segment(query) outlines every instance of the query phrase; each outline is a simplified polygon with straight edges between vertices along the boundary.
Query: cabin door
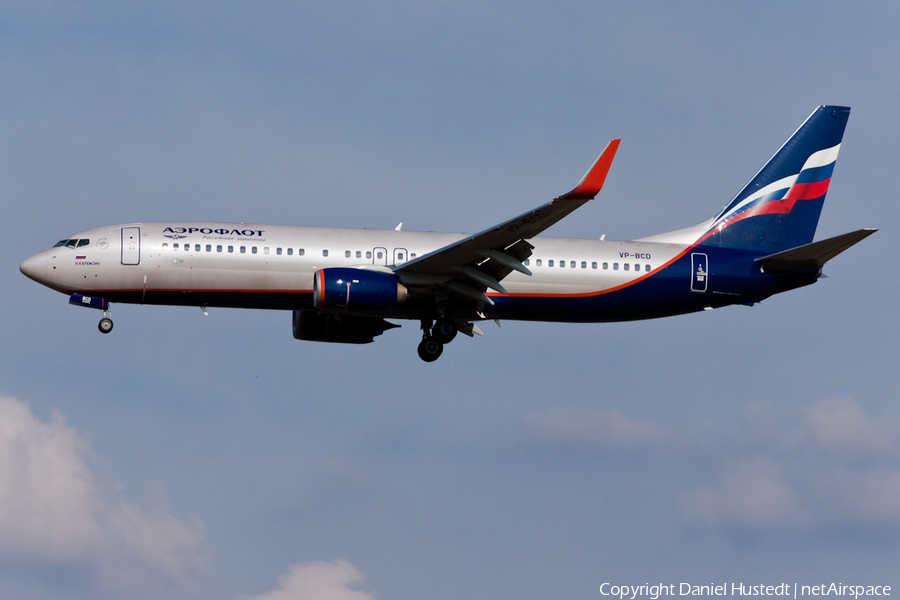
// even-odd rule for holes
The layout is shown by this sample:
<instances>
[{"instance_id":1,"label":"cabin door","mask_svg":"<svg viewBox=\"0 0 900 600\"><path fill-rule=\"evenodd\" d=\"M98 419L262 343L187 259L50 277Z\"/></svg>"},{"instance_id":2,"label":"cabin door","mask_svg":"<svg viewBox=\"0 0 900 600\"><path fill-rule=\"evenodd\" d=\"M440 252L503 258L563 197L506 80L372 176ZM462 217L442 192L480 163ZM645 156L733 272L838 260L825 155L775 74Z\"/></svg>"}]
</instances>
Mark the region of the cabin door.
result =
<instances>
[{"instance_id":1,"label":"cabin door","mask_svg":"<svg viewBox=\"0 0 900 600\"><path fill-rule=\"evenodd\" d=\"M381 247L377 247L373 249L373 265L386 266L388 263L388 254L386 248Z\"/></svg>"},{"instance_id":2,"label":"cabin door","mask_svg":"<svg viewBox=\"0 0 900 600\"><path fill-rule=\"evenodd\" d=\"M123 227L121 230L121 264L126 265L138 265L140 262L140 227Z\"/></svg>"}]
</instances>

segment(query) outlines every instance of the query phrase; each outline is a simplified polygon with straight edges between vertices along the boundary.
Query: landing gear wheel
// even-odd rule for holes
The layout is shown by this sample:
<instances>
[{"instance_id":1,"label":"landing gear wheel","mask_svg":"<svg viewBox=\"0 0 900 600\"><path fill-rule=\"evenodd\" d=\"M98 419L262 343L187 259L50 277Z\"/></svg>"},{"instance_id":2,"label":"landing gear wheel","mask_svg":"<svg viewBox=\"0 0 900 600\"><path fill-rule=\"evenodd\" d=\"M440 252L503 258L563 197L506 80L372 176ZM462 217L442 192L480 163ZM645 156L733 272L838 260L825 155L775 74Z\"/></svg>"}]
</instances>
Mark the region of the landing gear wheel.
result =
<instances>
[{"instance_id":1,"label":"landing gear wheel","mask_svg":"<svg viewBox=\"0 0 900 600\"><path fill-rule=\"evenodd\" d=\"M98 326L99 332L106 334L112 331L113 327L113 321L109 318L105 317L100 320Z\"/></svg>"},{"instance_id":2,"label":"landing gear wheel","mask_svg":"<svg viewBox=\"0 0 900 600\"><path fill-rule=\"evenodd\" d=\"M456 336L458 331L455 323L449 319L442 318L437 321L432 329L432 335L435 340L442 344L446 344L452 341Z\"/></svg>"},{"instance_id":3,"label":"landing gear wheel","mask_svg":"<svg viewBox=\"0 0 900 600\"><path fill-rule=\"evenodd\" d=\"M439 358L443 351L443 344L432 337L425 337L418 346L417 350L420 358L426 362L433 362Z\"/></svg>"}]
</instances>

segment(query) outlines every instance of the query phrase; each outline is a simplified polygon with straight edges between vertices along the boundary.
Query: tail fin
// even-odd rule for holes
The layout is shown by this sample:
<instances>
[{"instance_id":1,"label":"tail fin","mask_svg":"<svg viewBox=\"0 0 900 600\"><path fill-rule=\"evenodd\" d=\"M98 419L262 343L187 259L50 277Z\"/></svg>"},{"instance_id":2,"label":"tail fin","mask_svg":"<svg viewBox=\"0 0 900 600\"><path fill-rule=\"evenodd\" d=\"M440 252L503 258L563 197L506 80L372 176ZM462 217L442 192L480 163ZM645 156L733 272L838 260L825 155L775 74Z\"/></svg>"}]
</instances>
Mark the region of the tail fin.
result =
<instances>
[{"instance_id":1,"label":"tail fin","mask_svg":"<svg viewBox=\"0 0 900 600\"><path fill-rule=\"evenodd\" d=\"M696 243L711 246L745 249L773 253L812 242L850 111L849 107L821 106L813 113L711 223Z\"/></svg>"}]
</instances>

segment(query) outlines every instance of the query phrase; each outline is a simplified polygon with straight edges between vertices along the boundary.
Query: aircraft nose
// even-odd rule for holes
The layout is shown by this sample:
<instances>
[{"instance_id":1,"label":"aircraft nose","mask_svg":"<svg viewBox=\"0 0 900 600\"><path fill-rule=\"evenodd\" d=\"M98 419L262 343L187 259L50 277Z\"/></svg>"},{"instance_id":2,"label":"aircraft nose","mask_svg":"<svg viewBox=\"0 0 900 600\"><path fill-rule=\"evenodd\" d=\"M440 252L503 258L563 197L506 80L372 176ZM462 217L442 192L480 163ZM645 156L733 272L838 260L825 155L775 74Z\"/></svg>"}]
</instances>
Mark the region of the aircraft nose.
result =
<instances>
[{"instance_id":1,"label":"aircraft nose","mask_svg":"<svg viewBox=\"0 0 900 600\"><path fill-rule=\"evenodd\" d=\"M40 283L46 282L46 269L47 259L45 251L28 258L20 264L20 271L26 276Z\"/></svg>"}]
</instances>

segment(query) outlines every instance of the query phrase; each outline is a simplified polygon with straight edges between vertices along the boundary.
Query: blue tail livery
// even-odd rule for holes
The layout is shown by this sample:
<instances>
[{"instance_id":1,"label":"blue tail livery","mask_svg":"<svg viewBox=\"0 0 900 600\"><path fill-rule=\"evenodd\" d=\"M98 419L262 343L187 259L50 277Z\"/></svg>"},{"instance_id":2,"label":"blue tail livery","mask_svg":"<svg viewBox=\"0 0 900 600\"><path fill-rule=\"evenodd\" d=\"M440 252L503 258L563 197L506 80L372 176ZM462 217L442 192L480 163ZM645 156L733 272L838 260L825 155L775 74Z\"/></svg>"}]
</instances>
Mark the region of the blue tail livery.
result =
<instances>
[{"instance_id":1,"label":"blue tail livery","mask_svg":"<svg viewBox=\"0 0 900 600\"><path fill-rule=\"evenodd\" d=\"M710 230L700 240L701 245L754 250L772 253L812 242L834 168L850 109L845 107L823 106L817 109L716 218Z\"/></svg>"},{"instance_id":2,"label":"blue tail livery","mask_svg":"<svg viewBox=\"0 0 900 600\"><path fill-rule=\"evenodd\" d=\"M99 331L111 332L110 303L128 303L212 307L283 310L292 312L292 334L298 340L364 344L398 325L386 319L418 321L422 332L417 354L428 363L437 359L457 334L482 335L478 322L508 320L596 323L664 317L740 304L749 306L773 295L816 282L826 262L876 231L867 228L815 242L814 235L851 109L838 106L819 106L739 193L712 219L693 227L631 241L557 239L539 235L596 196L604 185L621 140L613 139L573 190L518 216L473 235L394 230L365 230L203 222L130 223L99 227L70 235L26 260L19 267L26 276L71 298L73 303L103 310Z\"/></svg>"}]
</instances>

